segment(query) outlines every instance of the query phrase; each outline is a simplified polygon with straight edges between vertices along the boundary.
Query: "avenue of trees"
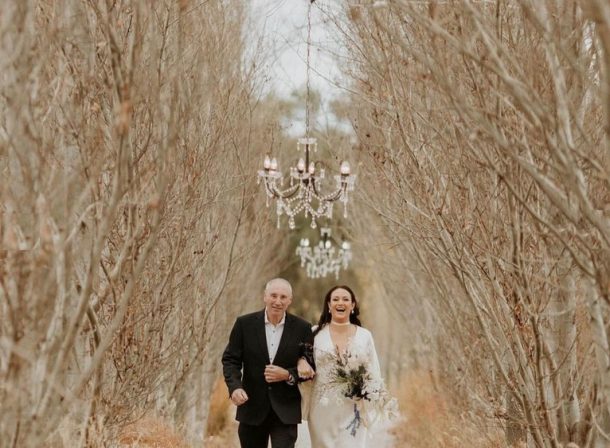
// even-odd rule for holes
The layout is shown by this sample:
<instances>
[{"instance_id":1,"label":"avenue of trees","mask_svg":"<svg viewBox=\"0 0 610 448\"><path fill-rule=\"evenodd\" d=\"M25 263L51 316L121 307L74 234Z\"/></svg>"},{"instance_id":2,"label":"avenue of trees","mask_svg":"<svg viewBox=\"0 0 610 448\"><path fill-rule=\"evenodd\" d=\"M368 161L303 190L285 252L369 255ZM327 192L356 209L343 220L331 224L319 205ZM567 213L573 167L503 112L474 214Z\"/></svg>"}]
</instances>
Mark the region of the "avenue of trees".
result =
<instances>
[{"instance_id":1,"label":"avenue of trees","mask_svg":"<svg viewBox=\"0 0 610 448\"><path fill-rule=\"evenodd\" d=\"M286 172L295 142L279 130L292 105L264 94L264 50L253 42L248 2L240 0L89 0L27 0L4 3L0 20L0 447L43 446L113 446L126 426L146 415L159 416L196 447L205 441L211 394L219 374L219 358L235 315L260 307L264 281L292 269L295 236L275 229L275 208L267 208L255 175L266 152L282 153L280 163ZM506 446L593 447L610 445L610 4L605 0L345 0L331 4L318 0L315 5L342 42L341 67L347 80L344 97L333 106L336 117L351 124L352 131L315 129L325 155L349 157L358 175L357 192L340 230L354 241L354 269L344 279L362 292L365 323L373 328L390 383L399 386L408 372L425 371L466 426L478 429L483 447L499 434ZM320 297L312 292L306 307L294 308L310 319Z\"/></svg>"}]
</instances>

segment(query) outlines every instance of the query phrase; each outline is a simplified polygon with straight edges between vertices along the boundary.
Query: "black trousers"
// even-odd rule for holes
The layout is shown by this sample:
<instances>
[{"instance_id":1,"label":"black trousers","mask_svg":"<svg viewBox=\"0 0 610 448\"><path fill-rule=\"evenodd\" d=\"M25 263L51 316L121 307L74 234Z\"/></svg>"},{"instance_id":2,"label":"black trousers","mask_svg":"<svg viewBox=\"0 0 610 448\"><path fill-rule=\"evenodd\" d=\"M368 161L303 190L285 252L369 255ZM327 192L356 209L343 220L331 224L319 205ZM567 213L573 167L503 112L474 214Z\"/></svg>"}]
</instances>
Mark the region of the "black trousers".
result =
<instances>
[{"instance_id":1,"label":"black trousers","mask_svg":"<svg viewBox=\"0 0 610 448\"><path fill-rule=\"evenodd\" d=\"M288 425L283 423L272 408L264 421L259 425L250 425L243 423L239 424L238 432L241 448L267 448L269 439L271 437L272 448L293 448L297 439L297 425Z\"/></svg>"}]
</instances>

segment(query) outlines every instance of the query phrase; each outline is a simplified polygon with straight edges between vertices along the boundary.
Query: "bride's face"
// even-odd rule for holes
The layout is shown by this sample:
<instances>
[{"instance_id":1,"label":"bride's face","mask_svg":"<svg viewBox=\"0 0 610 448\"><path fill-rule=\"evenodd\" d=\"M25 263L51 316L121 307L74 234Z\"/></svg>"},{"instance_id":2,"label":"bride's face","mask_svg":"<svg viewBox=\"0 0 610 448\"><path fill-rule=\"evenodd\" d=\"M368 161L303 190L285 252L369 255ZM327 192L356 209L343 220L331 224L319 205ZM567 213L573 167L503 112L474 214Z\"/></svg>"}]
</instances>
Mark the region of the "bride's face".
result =
<instances>
[{"instance_id":1,"label":"bride's face","mask_svg":"<svg viewBox=\"0 0 610 448\"><path fill-rule=\"evenodd\" d=\"M349 321L349 317L355 305L349 292L341 287L332 292L328 306L333 321L341 323Z\"/></svg>"}]
</instances>

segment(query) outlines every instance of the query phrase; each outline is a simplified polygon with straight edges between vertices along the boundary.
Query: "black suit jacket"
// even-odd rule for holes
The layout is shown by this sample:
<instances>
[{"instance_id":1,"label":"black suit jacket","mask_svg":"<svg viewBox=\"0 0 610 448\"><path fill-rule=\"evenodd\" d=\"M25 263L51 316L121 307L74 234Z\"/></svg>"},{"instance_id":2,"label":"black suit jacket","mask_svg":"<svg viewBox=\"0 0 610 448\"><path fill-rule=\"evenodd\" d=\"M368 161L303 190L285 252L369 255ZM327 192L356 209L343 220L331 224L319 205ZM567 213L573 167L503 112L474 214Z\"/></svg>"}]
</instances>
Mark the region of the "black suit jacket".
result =
<instances>
[{"instance_id":1,"label":"black suit jacket","mask_svg":"<svg viewBox=\"0 0 610 448\"><path fill-rule=\"evenodd\" d=\"M290 385L286 382L266 383L264 376L265 367L270 363L267 346L263 311L261 311L238 317L233 327L228 344L222 356L223 372L230 395L235 389L244 388L250 400L237 408L236 420L251 425L261 424L272 407L284 424L297 424L301 422L301 399L298 385ZM296 367L299 357L305 355L305 344L313 344L313 337L310 323L287 312L283 332L273 364L285 368L292 374L293 378L298 379Z\"/></svg>"}]
</instances>

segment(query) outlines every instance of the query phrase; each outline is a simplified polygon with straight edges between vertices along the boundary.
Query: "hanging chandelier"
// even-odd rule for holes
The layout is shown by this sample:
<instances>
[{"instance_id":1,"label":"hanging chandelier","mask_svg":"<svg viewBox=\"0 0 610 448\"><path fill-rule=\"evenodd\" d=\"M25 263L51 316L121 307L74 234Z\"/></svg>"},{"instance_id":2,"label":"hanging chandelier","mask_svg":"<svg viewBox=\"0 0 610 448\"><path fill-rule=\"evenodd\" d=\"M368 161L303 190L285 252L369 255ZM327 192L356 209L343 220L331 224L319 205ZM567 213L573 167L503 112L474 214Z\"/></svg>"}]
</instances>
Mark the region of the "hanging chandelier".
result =
<instances>
[{"instance_id":1,"label":"hanging chandelier","mask_svg":"<svg viewBox=\"0 0 610 448\"><path fill-rule=\"evenodd\" d=\"M325 176L325 171L319 162L311 161L311 152L317 152L317 140L310 136L310 67L311 31L311 15L312 5L315 0L310 0L308 8L306 70L305 137L298 139L297 144L297 151L303 151L304 156L299 159L295 167L290 167L289 180L289 186L283 187L283 177L276 158L269 155L265 156L262 170L258 171L258 181L263 180L266 193L266 205L270 206L270 200L276 200L277 224L280 228L280 217L284 214L288 215L289 229L295 229L295 217L301 213L306 217L311 217L311 228L317 228L316 219L324 217L332 220L333 204L338 201L343 203L344 217L347 217L348 192L353 191L356 176L352 173L348 161L342 161L339 168L339 175L334 175L335 183L335 189L325 194L321 190L322 180Z\"/></svg>"},{"instance_id":2,"label":"hanging chandelier","mask_svg":"<svg viewBox=\"0 0 610 448\"><path fill-rule=\"evenodd\" d=\"M339 278L339 273L341 269L347 269L352 258L351 246L349 242L343 241L337 250L331 239L331 229L322 226L321 231L321 239L315 247L311 247L308 238L301 239L299 245L296 250L296 254L300 257L301 263L301 267L305 268L308 278L322 278L334 272L336 280Z\"/></svg>"}]
</instances>

